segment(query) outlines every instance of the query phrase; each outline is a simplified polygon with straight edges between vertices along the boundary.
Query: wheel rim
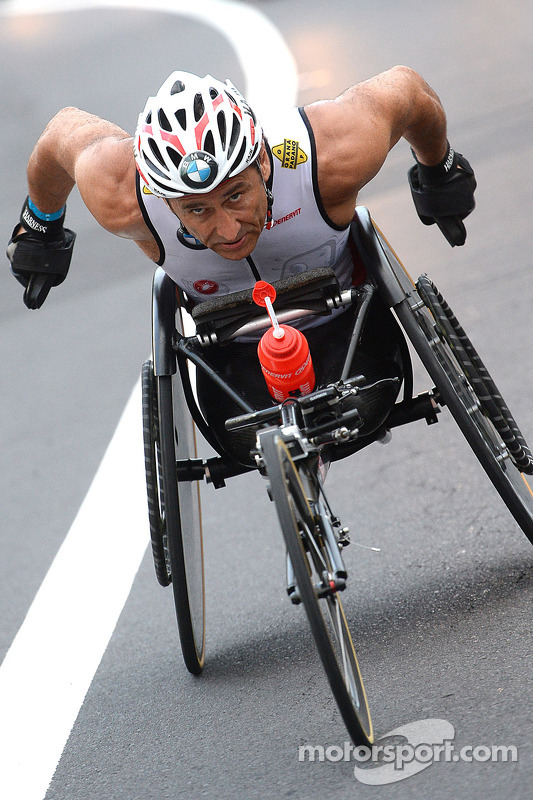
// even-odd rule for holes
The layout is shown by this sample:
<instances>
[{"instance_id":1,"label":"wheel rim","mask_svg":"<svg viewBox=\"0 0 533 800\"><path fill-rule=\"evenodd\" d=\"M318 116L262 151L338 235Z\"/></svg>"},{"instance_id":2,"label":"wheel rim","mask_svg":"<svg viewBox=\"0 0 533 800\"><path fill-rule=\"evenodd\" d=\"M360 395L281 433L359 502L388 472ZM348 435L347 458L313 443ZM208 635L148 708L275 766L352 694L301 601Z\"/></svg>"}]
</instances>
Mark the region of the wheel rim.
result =
<instances>
[{"instance_id":1,"label":"wheel rim","mask_svg":"<svg viewBox=\"0 0 533 800\"><path fill-rule=\"evenodd\" d=\"M164 494L164 510L174 598L183 656L188 670L197 675L203 668L205 652L205 600L202 539L197 482L181 482L177 480L176 461L189 444L178 438L177 431L187 430L182 425L184 405L180 406L175 398L174 387L170 376L163 376L159 381L159 407L163 485L167 490Z\"/></svg>"},{"instance_id":2,"label":"wheel rim","mask_svg":"<svg viewBox=\"0 0 533 800\"><path fill-rule=\"evenodd\" d=\"M448 408L479 461L496 489L529 540L533 543L533 493L529 482L512 461L508 448L490 418L482 408L481 403L451 348L437 331L432 310L414 293L394 308L421 360L435 384L438 394L437 401Z\"/></svg>"},{"instance_id":3,"label":"wheel rim","mask_svg":"<svg viewBox=\"0 0 533 800\"><path fill-rule=\"evenodd\" d=\"M349 733L356 745L369 745L373 739L372 726L366 696L349 629L338 593L318 597L320 585L324 586L323 572L329 573L332 569L329 560L321 546L316 543L314 515L301 481L288 452L280 437L272 436L262 449L269 464L267 468L282 530L293 566L301 597L322 662L334 696ZM274 487L274 474L276 470L282 485ZM301 539L315 542L306 547Z\"/></svg>"}]
</instances>

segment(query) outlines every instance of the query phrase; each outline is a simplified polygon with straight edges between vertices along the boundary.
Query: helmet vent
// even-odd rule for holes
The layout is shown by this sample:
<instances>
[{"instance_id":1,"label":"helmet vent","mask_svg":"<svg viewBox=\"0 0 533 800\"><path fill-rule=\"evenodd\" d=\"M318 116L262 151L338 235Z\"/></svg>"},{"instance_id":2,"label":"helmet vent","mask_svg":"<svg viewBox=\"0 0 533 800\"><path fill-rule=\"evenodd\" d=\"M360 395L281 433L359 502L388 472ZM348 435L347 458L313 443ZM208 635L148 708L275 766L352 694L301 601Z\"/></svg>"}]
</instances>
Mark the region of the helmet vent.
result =
<instances>
[{"instance_id":1,"label":"helmet vent","mask_svg":"<svg viewBox=\"0 0 533 800\"><path fill-rule=\"evenodd\" d=\"M158 188L164 192L168 192L172 187L171 185L163 183L157 180L155 177L151 176L152 181Z\"/></svg>"},{"instance_id":2,"label":"helmet vent","mask_svg":"<svg viewBox=\"0 0 533 800\"><path fill-rule=\"evenodd\" d=\"M198 122L202 117L204 113L205 109L204 102L201 94L199 92L195 95L193 107L194 115L195 122Z\"/></svg>"},{"instance_id":3,"label":"helmet vent","mask_svg":"<svg viewBox=\"0 0 533 800\"><path fill-rule=\"evenodd\" d=\"M226 146L226 135L227 131L226 122L225 116L223 112L219 112L217 115L217 119L218 129L221 141L222 149L225 150Z\"/></svg>"},{"instance_id":4,"label":"helmet vent","mask_svg":"<svg viewBox=\"0 0 533 800\"><path fill-rule=\"evenodd\" d=\"M172 132L172 127L164 111L160 108L158 111L158 119L160 127L164 130L168 132Z\"/></svg>"},{"instance_id":5,"label":"helmet vent","mask_svg":"<svg viewBox=\"0 0 533 800\"><path fill-rule=\"evenodd\" d=\"M176 150L169 147L167 147L167 152L169 157L173 163L177 170L182 160L182 157Z\"/></svg>"},{"instance_id":6,"label":"helmet vent","mask_svg":"<svg viewBox=\"0 0 533 800\"><path fill-rule=\"evenodd\" d=\"M210 154L214 157L216 153L214 142L214 139L212 131L208 131L205 137L203 145L203 150Z\"/></svg>"},{"instance_id":7,"label":"helmet vent","mask_svg":"<svg viewBox=\"0 0 533 800\"><path fill-rule=\"evenodd\" d=\"M209 92L211 100L215 100L219 93L217 89L213 87L210 87Z\"/></svg>"},{"instance_id":8,"label":"helmet vent","mask_svg":"<svg viewBox=\"0 0 533 800\"><path fill-rule=\"evenodd\" d=\"M175 112L175 116L178 122L181 126L183 130L186 130L187 126L186 121L186 111L184 108L180 108Z\"/></svg>"},{"instance_id":9,"label":"helmet vent","mask_svg":"<svg viewBox=\"0 0 533 800\"><path fill-rule=\"evenodd\" d=\"M145 152L145 157L146 163L150 168L153 172L162 178L166 178L165 174L161 171L157 165L150 159L148 157Z\"/></svg>"},{"instance_id":10,"label":"helmet vent","mask_svg":"<svg viewBox=\"0 0 533 800\"><path fill-rule=\"evenodd\" d=\"M166 167L164 160L158 147L156 142L151 138L148 141L152 153L162 167Z\"/></svg>"},{"instance_id":11,"label":"helmet vent","mask_svg":"<svg viewBox=\"0 0 533 800\"><path fill-rule=\"evenodd\" d=\"M228 159L230 158L233 152L239 138L240 130L241 126L239 121L236 115L233 115L233 119L232 128L228 150Z\"/></svg>"},{"instance_id":12,"label":"helmet vent","mask_svg":"<svg viewBox=\"0 0 533 800\"><path fill-rule=\"evenodd\" d=\"M233 163L230 169L227 174L231 177L233 170L241 164L243 160L244 154L246 150L247 144L246 140L243 140L238 154Z\"/></svg>"},{"instance_id":13,"label":"helmet vent","mask_svg":"<svg viewBox=\"0 0 533 800\"><path fill-rule=\"evenodd\" d=\"M181 80L177 80L173 85L170 91L170 94L173 95L177 94L185 90L185 86L183 82Z\"/></svg>"}]
</instances>

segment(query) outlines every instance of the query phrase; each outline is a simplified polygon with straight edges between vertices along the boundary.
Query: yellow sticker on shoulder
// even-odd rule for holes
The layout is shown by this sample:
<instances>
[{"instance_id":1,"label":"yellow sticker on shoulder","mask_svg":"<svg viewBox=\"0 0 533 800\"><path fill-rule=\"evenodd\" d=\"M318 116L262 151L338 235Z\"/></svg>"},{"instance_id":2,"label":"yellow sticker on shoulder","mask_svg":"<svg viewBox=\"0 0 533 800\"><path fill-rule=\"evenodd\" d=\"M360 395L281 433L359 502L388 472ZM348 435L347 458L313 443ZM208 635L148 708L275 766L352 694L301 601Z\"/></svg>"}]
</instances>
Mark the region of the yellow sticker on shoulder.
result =
<instances>
[{"instance_id":1,"label":"yellow sticker on shoulder","mask_svg":"<svg viewBox=\"0 0 533 800\"><path fill-rule=\"evenodd\" d=\"M279 159L283 168L294 169L299 165L307 161L308 157L304 150L301 149L298 141L289 139L284 139L283 143L275 146L272 149L273 154Z\"/></svg>"}]
</instances>

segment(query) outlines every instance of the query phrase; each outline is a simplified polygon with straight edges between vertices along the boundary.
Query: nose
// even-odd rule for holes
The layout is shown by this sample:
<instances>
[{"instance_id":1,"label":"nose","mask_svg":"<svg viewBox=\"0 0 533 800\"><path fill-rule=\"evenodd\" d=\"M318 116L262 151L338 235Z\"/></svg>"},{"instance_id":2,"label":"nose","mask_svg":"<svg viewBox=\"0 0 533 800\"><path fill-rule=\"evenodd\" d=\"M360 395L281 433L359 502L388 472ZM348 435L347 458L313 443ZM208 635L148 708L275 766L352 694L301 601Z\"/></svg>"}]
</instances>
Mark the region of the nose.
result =
<instances>
[{"instance_id":1,"label":"nose","mask_svg":"<svg viewBox=\"0 0 533 800\"><path fill-rule=\"evenodd\" d=\"M240 238L241 225L234 213L224 208L218 209L215 226L217 235L222 242L227 243L233 242Z\"/></svg>"}]
</instances>

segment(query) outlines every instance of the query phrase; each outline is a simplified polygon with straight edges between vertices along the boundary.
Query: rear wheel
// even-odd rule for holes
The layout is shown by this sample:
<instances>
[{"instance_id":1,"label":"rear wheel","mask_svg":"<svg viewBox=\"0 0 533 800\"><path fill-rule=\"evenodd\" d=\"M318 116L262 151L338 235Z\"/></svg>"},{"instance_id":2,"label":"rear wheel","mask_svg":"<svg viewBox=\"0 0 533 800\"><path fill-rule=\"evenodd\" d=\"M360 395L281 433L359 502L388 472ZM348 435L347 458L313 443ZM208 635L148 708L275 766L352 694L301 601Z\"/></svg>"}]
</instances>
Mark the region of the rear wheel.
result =
<instances>
[{"instance_id":1,"label":"rear wheel","mask_svg":"<svg viewBox=\"0 0 533 800\"><path fill-rule=\"evenodd\" d=\"M533 489L525 474L533 471L531 453L516 423L483 363L450 309L429 279L422 275L417 284L418 294L413 293L394 309L421 360L435 384L440 402L448 408L496 489L529 540L533 543Z\"/></svg>"},{"instance_id":2,"label":"rear wheel","mask_svg":"<svg viewBox=\"0 0 533 800\"><path fill-rule=\"evenodd\" d=\"M181 647L187 669L194 674L199 674L203 668L205 651L205 597L201 513L198 481L178 481L176 463L179 458L191 458L195 456L194 427L186 406L179 375L154 376L151 361L143 366L143 401L148 504L154 562L158 579L164 585L172 583Z\"/></svg>"},{"instance_id":3,"label":"rear wheel","mask_svg":"<svg viewBox=\"0 0 533 800\"><path fill-rule=\"evenodd\" d=\"M163 492L161 480L161 464L158 405L155 379L152 362L148 360L143 365L141 378L144 451L148 507L149 523L153 560L157 579L162 586L168 586L171 581L167 538L165 520Z\"/></svg>"},{"instance_id":4,"label":"rear wheel","mask_svg":"<svg viewBox=\"0 0 533 800\"><path fill-rule=\"evenodd\" d=\"M447 303L431 280L425 275L420 277L417 283L417 289L425 304L431 311L442 340L449 346L471 384L484 412L501 436L517 469L527 474L533 474L533 456L519 428L496 385L476 350Z\"/></svg>"},{"instance_id":5,"label":"rear wheel","mask_svg":"<svg viewBox=\"0 0 533 800\"><path fill-rule=\"evenodd\" d=\"M372 741L372 726L365 692L350 632L338 590L335 586L335 572L327 546L321 531L321 521L314 512L316 496L312 475L307 474L305 466L297 469L284 442L276 430L261 436L261 444L272 495L294 572L298 594L305 608L316 645L332 691L347 729L355 745L368 746Z\"/></svg>"}]
</instances>

